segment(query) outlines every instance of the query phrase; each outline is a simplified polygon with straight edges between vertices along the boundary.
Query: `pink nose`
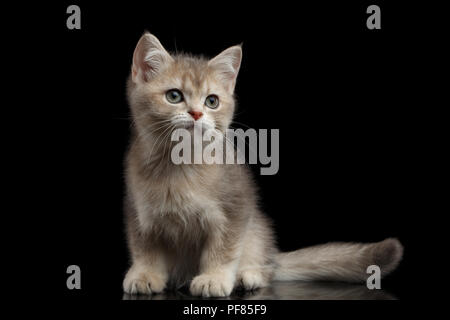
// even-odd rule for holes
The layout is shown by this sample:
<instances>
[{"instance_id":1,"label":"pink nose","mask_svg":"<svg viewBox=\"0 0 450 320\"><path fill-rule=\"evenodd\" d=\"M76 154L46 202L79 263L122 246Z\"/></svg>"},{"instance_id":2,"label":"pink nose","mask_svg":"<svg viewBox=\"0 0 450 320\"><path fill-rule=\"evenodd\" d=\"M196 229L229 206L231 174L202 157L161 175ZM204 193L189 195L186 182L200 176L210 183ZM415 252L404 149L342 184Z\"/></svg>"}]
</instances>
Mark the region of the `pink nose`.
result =
<instances>
[{"instance_id":1,"label":"pink nose","mask_svg":"<svg viewBox=\"0 0 450 320\"><path fill-rule=\"evenodd\" d=\"M199 119L201 116L202 118L203 113L199 111L189 111L188 113L193 117L195 121Z\"/></svg>"}]
</instances>

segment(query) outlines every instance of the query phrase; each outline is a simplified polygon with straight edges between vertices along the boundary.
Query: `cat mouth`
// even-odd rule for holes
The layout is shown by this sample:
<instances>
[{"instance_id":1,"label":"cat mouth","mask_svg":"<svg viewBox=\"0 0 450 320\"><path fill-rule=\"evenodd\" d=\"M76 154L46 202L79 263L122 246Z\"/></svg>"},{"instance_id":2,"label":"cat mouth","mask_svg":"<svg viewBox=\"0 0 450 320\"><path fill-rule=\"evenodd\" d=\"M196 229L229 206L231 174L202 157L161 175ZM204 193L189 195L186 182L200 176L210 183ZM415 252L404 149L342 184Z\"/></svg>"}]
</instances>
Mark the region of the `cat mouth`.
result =
<instances>
[{"instance_id":1,"label":"cat mouth","mask_svg":"<svg viewBox=\"0 0 450 320\"><path fill-rule=\"evenodd\" d=\"M190 121L184 121L177 124L178 129L179 128L181 128L190 130L194 128L194 123Z\"/></svg>"},{"instance_id":2,"label":"cat mouth","mask_svg":"<svg viewBox=\"0 0 450 320\"><path fill-rule=\"evenodd\" d=\"M202 130L200 131L204 131L210 129L210 126L204 122L198 121L197 122L184 120L185 121L180 121L175 124L175 128L181 129L185 129L190 131L195 129L196 128Z\"/></svg>"}]
</instances>

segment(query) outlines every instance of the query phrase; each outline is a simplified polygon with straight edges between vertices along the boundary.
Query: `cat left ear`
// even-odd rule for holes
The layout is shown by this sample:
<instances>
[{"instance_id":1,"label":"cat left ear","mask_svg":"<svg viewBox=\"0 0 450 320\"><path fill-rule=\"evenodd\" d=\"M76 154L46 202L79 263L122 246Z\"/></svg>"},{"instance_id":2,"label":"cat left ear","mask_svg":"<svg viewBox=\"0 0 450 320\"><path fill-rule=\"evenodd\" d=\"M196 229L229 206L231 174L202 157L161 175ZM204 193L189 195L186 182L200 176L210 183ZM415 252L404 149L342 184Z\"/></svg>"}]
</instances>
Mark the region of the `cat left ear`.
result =
<instances>
[{"instance_id":1,"label":"cat left ear","mask_svg":"<svg viewBox=\"0 0 450 320\"><path fill-rule=\"evenodd\" d=\"M230 92L233 92L235 85L237 76L240 68L242 57L242 49L240 45L236 45L238 46L233 46L225 50L221 53L212 59L208 62L208 66L217 71L218 76Z\"/></svg>"},{"instance_id":2,"label":"cat left ear","mask_svg":"<svg viewBox=\"0 0 450 320\"><path fill-rule=\"evenodd\" d=\"M169 53L167 52L156 37L150 33L146 32L140 39L136 47L133 55L132 74L132 79L134 83L143 82L147 82L157 75L164 67L173 60Z\"/></svg>"}]
</instances>

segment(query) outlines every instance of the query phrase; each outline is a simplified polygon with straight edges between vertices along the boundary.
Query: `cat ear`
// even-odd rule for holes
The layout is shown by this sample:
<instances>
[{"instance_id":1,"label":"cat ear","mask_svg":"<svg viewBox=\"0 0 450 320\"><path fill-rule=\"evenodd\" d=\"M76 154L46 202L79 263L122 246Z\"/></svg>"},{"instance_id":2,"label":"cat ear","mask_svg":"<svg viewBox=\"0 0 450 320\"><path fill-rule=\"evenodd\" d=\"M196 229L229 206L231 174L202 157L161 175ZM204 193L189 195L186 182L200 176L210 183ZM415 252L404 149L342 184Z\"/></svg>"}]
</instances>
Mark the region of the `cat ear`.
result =
<instances>
[{"instance_id":1,"label":"cat ear","mask_svg":"<svg viewBox=\"0 0 450 320\"><path fill-rule=\"evenodd\" d=\"M233 46L225 50L221 53L212 59L208 62L208 66L217 71L217 73L220 79L225 85L230 92L233 92L235 85L237 76L239 71L242 58L242 50L240 45L236 46Z\"/></svg>"},{"instance_id":2,"label":"cat ear","mask_svg":"<svg viewBox=\"0 0 450 320\"><path fill-rule=\"evenodd\" d=\"M132 79L135 83L148 81L160 72L164 66L174 60L164 48L156 37L150 33L146 32L139 40L133 55L132 74Z\"/></svg>"}]
</instances>

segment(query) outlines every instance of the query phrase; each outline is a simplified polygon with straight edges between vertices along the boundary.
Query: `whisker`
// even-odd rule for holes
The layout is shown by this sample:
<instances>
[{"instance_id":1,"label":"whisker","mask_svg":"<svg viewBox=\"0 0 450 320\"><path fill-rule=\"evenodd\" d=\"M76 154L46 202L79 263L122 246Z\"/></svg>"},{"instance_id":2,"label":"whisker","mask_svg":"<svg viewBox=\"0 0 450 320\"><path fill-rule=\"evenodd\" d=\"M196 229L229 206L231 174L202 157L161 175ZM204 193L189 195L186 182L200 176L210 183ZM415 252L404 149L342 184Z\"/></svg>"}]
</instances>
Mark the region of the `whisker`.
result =
<instances>
[{"instance_id":1,"label":"whisker","mask_svg":"<svg viewBox=\"0 0 450 320\"><path fill-rule=\"evenodd\" d=\"M166 132L172 128L172 125L170 124L166 126L164 130L159 136L157 140L153 145L151 150L147 157L149 160L149 164L151 161L151 160L153 153L153 149L154 151L156 144L157 146L157 147L155 151L158 150L158 149L160 145L163 140L160 140L161 136L162 138L164 134L165 135Z\"/></svg>"},{"instance_id":2,"label":"whisker","mask_svg":"<svg viewBox=\"0 0 450 320\"><path fill-rule=\"evenodd\" d=\"M137 138L139 139L143 139L147 138L147 137L155 132L164 128L165 128L170 125L170 123L166 123L156 128L153 127L155 126L151 126L148 128L154 128L151 130L146 130L140 133Z\"/></svg>"},{"instance_id":3,"label":"whisker","mask_svg":"<svg viewBox=\"0 0 450 320\"><path fill-rule=\"evenodd\" d=\"M243 123L235 121L233 121L231 122L237 124L242 125L250 129L253 129L251 127ZM231 125L230 127L232 128Z\"/></svg>"}]
</instances>

